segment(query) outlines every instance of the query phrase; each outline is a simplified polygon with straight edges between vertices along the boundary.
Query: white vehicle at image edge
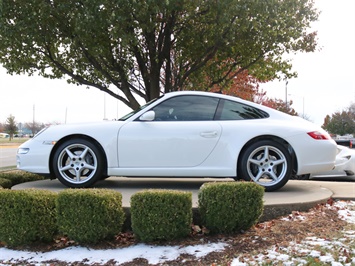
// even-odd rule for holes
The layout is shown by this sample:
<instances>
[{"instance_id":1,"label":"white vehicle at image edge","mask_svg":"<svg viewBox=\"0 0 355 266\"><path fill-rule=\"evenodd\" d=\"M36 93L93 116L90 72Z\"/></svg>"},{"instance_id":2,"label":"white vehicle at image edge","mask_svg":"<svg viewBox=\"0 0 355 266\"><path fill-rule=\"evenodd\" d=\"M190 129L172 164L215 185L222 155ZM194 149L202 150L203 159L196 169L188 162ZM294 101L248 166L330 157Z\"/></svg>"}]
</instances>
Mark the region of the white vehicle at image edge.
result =
<instances>
[{"instance_id":1,"label":"white vehicle at image edge","mask_svg":"<svg viewBox=\"0 0 355 266\"><path fill-rule=\"evenodd\" d=\"M318 172L306 175L298 176L297 175L295 179L299 179L304 180L322 178L333 178L331 179L337 178L341 178L346 181L346 177L350 179L355 177L355 150L344 146L338 145L338 152L336 158L335 166L332 170L320 172Z\"/></svg>"},{"instance_id":2,"label":"white vehicle at image edge","mask_svg":"<svg viewBox=\"0 0 355 266\"><path fill-rule=\"evenodd\" d=\"M242 179L262 185L266 191L273 191L283 187L294 174L300 175L333 169L337 152L337 145L326 132L316 125L300 118L291 116L267 107L234 97L216 93L183 91L168 93L154 100L116 121L104 121L96 123L59 125L48 127L20 146L17 153L17 169L57 178L66 186L76 188L93 186L97 181L112 176L145 177L231 177L237 180Z\"/></svg>"},{"instance_id":3,"label":"white vehicle at image edge","mask_svg":"<svg viewBox=\"0 0 355 266\"><path fill-rule=\"evenodd\" d=\"M334 169L325 172L315 173L311 174L311 178L320 177L325 177L329 176L336 177L353 177L355 174L355 150L349 148L344 146L338 145L338 153L336 157L336 160Z\"/></svg>"}]
</instances>

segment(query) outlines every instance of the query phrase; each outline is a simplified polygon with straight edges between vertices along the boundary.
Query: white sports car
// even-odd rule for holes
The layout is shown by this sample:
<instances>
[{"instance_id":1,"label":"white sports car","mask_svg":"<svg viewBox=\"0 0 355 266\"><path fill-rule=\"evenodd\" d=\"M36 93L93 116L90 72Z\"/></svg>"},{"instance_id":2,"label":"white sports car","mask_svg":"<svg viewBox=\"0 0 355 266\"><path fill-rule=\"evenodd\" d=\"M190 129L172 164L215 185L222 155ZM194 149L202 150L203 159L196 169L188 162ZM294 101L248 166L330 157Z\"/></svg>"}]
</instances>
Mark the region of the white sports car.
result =
<instances>
[{"instance_id":1,"label":"white sports car","mask_svg":"<svg viewBox=\"0 0 355 266\"><path fill-rule=\"evenodd\" d=\"M334 166L337 149L336 143L319 127L298 117L293 117L270 108L234 97L213 93L184 91L169 93L148 103L117 121L107 121L79 125L69 124L48 127L20 146L17 153L17 167L22 170L58 178L64 185L75 188L90 187L100 180L110 176L153 177L231 177L255 182L265 187L265 191L274 191L284 186L293 174L303 174L331 170Z\"/></svg>"}]
</instances>

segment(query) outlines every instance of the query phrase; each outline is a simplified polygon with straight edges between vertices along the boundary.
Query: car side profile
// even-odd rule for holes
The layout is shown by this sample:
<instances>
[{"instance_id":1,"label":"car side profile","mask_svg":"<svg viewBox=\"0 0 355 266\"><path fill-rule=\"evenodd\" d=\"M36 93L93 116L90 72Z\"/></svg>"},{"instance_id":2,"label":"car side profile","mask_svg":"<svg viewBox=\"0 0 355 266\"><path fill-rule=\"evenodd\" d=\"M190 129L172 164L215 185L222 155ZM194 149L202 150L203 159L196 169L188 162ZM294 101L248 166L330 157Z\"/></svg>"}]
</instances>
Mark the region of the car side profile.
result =
<instances>
[{"instance_id":1,"label":"car side profile","mask_svg":"<svg viewBox=\"0 0 355 266\"><path fill-rule=\"evenodd\" d=\"M147 177L231 177L237 180L253 181L265 187L265 191L274 191L284 186L293 174L299 175L330 170L334 167L337 150L336 144L325 131L316 125L302 119L285 114L270 108L231 96L215 93L185 91L168 93L150 102L116 121L104 121L96 123L55 125L45 129L19 147L17 155L17 168L23 170L56 178L66 186L76 188L92 186L98 181L110 176Z\"/></svg>"}]
</instances>

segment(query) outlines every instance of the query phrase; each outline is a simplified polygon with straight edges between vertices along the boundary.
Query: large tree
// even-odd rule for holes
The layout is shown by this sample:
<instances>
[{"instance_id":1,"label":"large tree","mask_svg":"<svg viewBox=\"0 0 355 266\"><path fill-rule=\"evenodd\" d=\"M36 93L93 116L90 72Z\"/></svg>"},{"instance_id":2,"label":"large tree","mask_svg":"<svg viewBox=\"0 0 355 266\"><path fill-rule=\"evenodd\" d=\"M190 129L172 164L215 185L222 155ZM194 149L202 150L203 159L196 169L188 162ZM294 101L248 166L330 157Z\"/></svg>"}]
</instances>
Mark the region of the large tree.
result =
<instances>
[{"instance_id":1,"label":"large tree","mask_svg":"<svg viewBox=\"0 0 355 266\"><path fill-rule=\"evenodd\" d=\"M324 129L333 134L342 135L351 134L355 135L355 104L351 104L348 108L343 109L342 111L338 111L332 114L331 116L327 115L324 120L324 124L322 126Z\"/></svg>"},{"instance_id":2,"label":"large tree","mask_svg":"<svg viewBox=\"0 0 355 266\"><path fill-rule=\"evenodd\" d=\"M127 0L1 0L0 5L0 63L12 74L26 73L31 75L36 72L45 77L52 78L65 78L71 83L97 88L117 98L133 109L138 107L138 97L148 101L166 92L185 89L206 90L216 84L225 84L241 71L248 69L250 74L262 80L266 79L270 80L282 75L290 77L296 74L291 71L291 63L281 56L288 52L307 52L316 50L316 33L308 31L310 23L318 19L318 12L314 7L314 0L272 0L268 1L252 0Z\"/></svg>"},{"instance_id":3,"label":"large tree","mask_svg":"<svg viewBox=\"0 0 355 266\"><path fill-rule=\"evenodd\" d=\"M239 74L235 77L233 72L229 74L232 75L232 78L228 77L229 83L228 81L228 86L224 86L220 84L216 84L211 87L210 91L222 93L235 96L247 100L260 103L258 99L265 97L266 92L260 90L259 84L264 81L259 80L251 75L249 73L247 69L242 71L237 71ZM206 77L207 81L210 77Z\"/></svg>"},{"instance_id":4,"label":"large tree","mask_svg":"<svg viewBox=\"0 0 355 266\"><path fill-rule=\"evenodd\" d=\"M32 132L32 136L34 136L36 134L42 129L46 127L43 123L41 124L37 122L33 121L34 122L29 122L25 123L25 127L31 131Z\"/></svg>"},{"instance_id":5,"label":"large tree","mask_svg":"<svg viewBox=\"0 0 355 266\"><path fill-rule=\"evenodd\" d=\"M298 116L298 114L294 108L290 106L294 103L293 102L292 100L288 102L287 101L287 106L286 104L283 100L275 98L270 98L266 97L261 103L264 105L277 110L294 116Z\"/></svg>"}]
</instances>

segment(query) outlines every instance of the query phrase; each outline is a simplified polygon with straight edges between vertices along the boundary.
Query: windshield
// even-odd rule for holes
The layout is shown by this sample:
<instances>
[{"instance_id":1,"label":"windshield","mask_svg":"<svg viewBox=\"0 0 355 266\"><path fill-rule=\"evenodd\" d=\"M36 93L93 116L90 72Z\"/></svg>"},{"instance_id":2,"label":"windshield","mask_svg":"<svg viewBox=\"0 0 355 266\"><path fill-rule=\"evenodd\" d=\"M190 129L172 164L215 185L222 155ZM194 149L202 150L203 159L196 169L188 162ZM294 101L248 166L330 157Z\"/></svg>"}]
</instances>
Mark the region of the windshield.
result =
<instances>
[{"instance_id":1,"label":"windshield","mask_svg":"<svg viewBox=\"0 0 355 266\"><path fill-rule=\"evenodd\" d=\"M118 120L123 121L124 121L128 119L134 115L135 114L144 109L157 100L157 98L156 98L141 106L137 109L125 115Z\"/></svg>"}]
</instances>

